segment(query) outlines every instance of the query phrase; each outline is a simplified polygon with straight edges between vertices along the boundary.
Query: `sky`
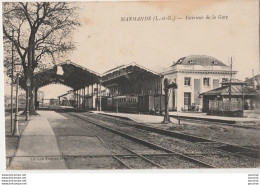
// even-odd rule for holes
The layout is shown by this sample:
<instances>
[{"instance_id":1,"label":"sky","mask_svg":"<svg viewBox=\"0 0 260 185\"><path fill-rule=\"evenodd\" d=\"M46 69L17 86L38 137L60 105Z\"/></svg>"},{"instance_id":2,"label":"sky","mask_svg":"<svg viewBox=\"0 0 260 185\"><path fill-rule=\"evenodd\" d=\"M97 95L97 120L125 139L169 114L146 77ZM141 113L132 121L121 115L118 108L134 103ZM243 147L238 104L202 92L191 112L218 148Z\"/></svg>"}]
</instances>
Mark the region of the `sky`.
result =
<instances>
[{"instance_id":1,"label":"sky","mask_svg":"<svg viewBox=\"0 0 260 185\"><path fill-rule=\"evenodd\" d=\"M259 56L258 21L259 23L257 1L247 0L237 0L233 1L225 0L217 1L195 0L185 1L168 2L164 3L152 2L146 2L138 3L132 2L110 3L84 3L80 20L83 26L73 33L73 40L77 42L77 48L70 57L70 60L97 72L102 73L109 69L119 65L135 62L146 67L154 69L158 67L166 67L170 65L175 61L184 56L192 54L200 54L212 56L228 64L228 59L231 55L235 58L233 66L235 70L239 71L238 76L241 78L252 75L252 68L258 71L259 65ZM184 18L187 16L197 16L214 15L218 17L220 15L229 17L225 20L186 20L147 22L124 22L120 21L120 17L136 16L168 16Z\"/></svg>"},{"instance_id":2,"label":"sky","mask_svg":"<svg viewBox=\"0 0 260 185\"><path fill-rule=\"evenodd\" d=\"M167 67L180 58L189 55L206 55L215 57L229 66L229 60L231 56L234 58L233 69L238 72L236 78L243 80L247 77L252 77L252 68L255 74L259 74L259 23L258 0L181 0L183 1L161 2L79 2L80 10L79 20L82 25L72 33L73 40L76 44L77 48L63 60L68 59L75 63L97 72L102 73L119 65L135 62L150 69L157 71ZM39 89L45 92L45 97L48 98L56 97L66 92L70 88L60 85L51 85ZM159 18L171 16L175 21L170 20L152 21L121 21L122 17L143 17L145 16L154 19L155 15ZM202 19L192 19L186 20L187 15L189 17L196 16L205 17ZM5 88L5 93L10 92L9 88ZM205 19L208 14L211 19ZM216 17L216 19L212 19L212 15Z\"/></svg>"}]
</instances>

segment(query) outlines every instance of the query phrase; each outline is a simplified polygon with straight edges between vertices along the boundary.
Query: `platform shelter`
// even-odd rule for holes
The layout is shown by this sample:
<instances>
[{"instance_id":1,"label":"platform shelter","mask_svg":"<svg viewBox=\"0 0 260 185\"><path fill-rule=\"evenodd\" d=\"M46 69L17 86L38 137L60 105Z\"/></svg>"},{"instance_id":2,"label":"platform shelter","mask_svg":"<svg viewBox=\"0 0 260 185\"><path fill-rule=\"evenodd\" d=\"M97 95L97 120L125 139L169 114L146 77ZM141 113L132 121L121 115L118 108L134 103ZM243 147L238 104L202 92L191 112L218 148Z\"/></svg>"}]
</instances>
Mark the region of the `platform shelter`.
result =
<instances>
[{"instance_id":1,"label":"platform shelter","mask_svg":"<svg viewBox=\"0 0 260 185\"><path fill-rule=\"evenodd\" d=\"M87 107L87 103L86 97L94 95L94 87L95 85L97 90L100 86L101 75L95 72L68 60L52 67L44 69L44 70L34 73L33 84L34 91L34 95L35 106L37 103L37 93L38 89L44 86L51 84L61 84L69 87L73 89L74 98L75 100L74 107L77 108L83 108L83 109ZM20 86L24 89L26 89L26 81L24 76L20 78ZM94 101L90 102L92 108L94 108Z\"/></svg>"},{"instance_id":2,"label":"platform shelter","mask_svg":"<svg viewBox=\"0 0 260 185\"><path fill-rule=\"evenodd\" d=\"M101 82L103 86L109 89L111 94L110 95L110 96L133 95L149 95L162 94L162 80L163 76L160 74L135 63L131 63L127 65L123 65L116 68L110 70L102 74Z\"/></svg>"}]
</instances>

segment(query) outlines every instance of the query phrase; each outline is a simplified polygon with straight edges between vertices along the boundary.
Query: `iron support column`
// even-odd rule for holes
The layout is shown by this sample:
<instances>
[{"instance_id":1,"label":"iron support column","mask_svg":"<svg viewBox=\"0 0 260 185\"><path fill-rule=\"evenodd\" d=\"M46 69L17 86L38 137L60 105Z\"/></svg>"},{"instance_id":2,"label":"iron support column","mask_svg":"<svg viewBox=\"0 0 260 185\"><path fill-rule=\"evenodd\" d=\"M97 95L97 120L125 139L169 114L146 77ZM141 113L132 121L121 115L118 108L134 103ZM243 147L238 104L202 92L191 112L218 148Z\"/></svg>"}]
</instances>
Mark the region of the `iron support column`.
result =
<instances>
[{"instance_id":1,"label":"iron support column","mask_svg":"<svg viewBox=\"0 0 260 185\"><path fill-rule=\"evenodd\" d=\"M82 99L81 93L81 89L79 89L79 109L81 109L81 97Z\"/></svg>"},{"instance_id":2,"label":"iron support column","mask_svg":"<svg viewBox=\"0 0 260 185\"><path fill-rule=\"evenodd\" d=\"M76 104L77 108L76 106L77 110L79 108L79 104L78 93L78 89L76 92L76 96L77 100Z\"/></svg>"},{"instance_id":3,"label":"iron support column","mask_svg":"<svg viewBox=\"0 0 260 185\"><path fill-rule=\"evenodd\" d=\"M86 105L84 104L86 104L85 97L85 88L87 87L84 87L83 92L83 103L84 107L82 108L86 109Z\"/></svg>"},{"instance_id":4,"label":"iron support column","mask_svg":"<svg viewBox=\"0 0 260 185\"><path fill-rule=\"evenodd\" d=\"M99 108L100 106L100 111L102 111L102 101L101 88L101 81L100 84L100 102L99 100L100 105Z\"/></svg>"},{"instance_id":5,"label":"iron support column","mask_svg":"<svg viewBox=\"0 0 260 185\"><path fill-rule=\"evenodd\" d=\"M87 105L87 109L89 109L89 86L87 86L87 103L86 101Z\"/></svg>"},{"instance_id":6,"label":"iron support column","mask_svg":"<svg viewBox=\"0 0 260 185\"><path fill-rule=\"evenodd\" d=\"M96 83L97 93L96 95L98 95L96 96L97 98L98 101L99 88L98 87L98 83ZM98 109L99 105L98 107L98 102L97 100L96 103L96 109L98 112L99 107Z\"/></svg>"},{"instance_id":7,"label":"iron support column","mask_svg":"<svg viewBox=\"0 0 260 185\"><path fill-rule=\"evenodd\" d=\"M94 108L93 104L94 96L94 84L92 84L91 87L91 104L93 110Z\"/></svg>"}]
</instances>

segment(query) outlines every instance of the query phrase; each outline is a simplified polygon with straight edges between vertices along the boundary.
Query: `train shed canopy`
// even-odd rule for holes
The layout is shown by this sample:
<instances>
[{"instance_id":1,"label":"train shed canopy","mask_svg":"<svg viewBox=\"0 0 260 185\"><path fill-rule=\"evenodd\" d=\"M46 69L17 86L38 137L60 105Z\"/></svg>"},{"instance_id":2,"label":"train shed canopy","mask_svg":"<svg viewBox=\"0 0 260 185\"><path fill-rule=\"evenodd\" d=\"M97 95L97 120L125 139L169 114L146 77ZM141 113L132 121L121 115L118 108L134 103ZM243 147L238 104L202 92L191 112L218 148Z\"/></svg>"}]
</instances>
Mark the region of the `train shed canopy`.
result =
<instances>
[{"instance_id":1,"label":"train shed canopy","mask_svg":"<svg viewBox=\"0 0 260 185\"><path fill-rule=\"evenodd\" d=\"M150 90L151 92L152 90L154 94L156 92L154 91L159 91L160 82L162 77L162 75L158 73L137 64L133 62L127 65L122 65L103 73L101 80L102 85L106 87L107 88L109 88L112 94L116 93L120 95L124 94L148 94Z\"/></svg>"},{"instance_id":2,"label":"train shed canopy","mask_svg":"<svg viewBox=\"0 0 260 185\"><path fill-rule=\"evenodd\" d=\"M101 76L97 73L83 67L72 62L68 60L66 61L61 63L50 68L47 68L41 71L34 73L34 87L38 89L49 84L56 83L65 85L72 88L72 89L77 90L93 84L98 83L100 82ZM24 90L26 87L26 81L24 77L23 76L20 80L20 85Z\"/></svg>"},{"instance_id":3,"label":"train shed canopy","mask_svg":"<svg viewBox=\"0 0 260 185\"><path fill-rule=\"evenodd\" d=\"M103 74L101 80L103 86L108 86L115 83L123 83L126 81L130 81L134 82L139 81L144 79L148 79L152 78L161 77L161 74L158 73L139 65L134 62L127 65L122 65L112 69L104 73Z\"/></svg>"}]
</instances>

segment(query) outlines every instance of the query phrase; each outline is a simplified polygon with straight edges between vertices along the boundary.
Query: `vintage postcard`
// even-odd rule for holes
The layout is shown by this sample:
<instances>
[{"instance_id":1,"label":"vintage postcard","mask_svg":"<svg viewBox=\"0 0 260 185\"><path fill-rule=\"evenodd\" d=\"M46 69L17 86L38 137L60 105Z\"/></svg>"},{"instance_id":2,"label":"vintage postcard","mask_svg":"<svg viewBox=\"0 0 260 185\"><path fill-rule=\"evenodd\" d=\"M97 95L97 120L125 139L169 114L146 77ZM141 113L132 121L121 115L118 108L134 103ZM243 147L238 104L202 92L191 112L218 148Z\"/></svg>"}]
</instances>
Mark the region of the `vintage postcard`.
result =
<instances>
[{"instance_id":1,"label":"vintage postcard","mask_svg":"<svg viewBox=\"0 0 260 185\"><path fill-rule=\"evenodd\" d=\"M3 127L4 131L5 170L101 170L169 169L248 169L260 169L260 120L259 5L258 0L174 0L176 1L82 2L45 2L2 2L2 44L3 48L2 65L4 96L4 112Z\"/></svg>"}]
</instances>

